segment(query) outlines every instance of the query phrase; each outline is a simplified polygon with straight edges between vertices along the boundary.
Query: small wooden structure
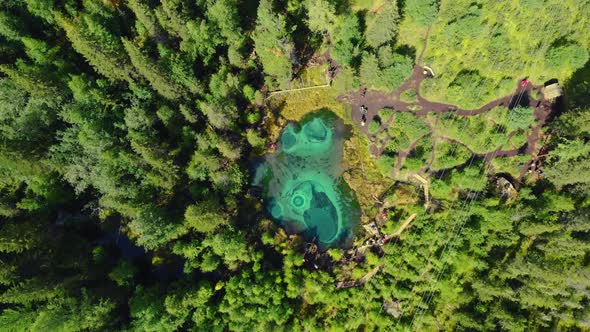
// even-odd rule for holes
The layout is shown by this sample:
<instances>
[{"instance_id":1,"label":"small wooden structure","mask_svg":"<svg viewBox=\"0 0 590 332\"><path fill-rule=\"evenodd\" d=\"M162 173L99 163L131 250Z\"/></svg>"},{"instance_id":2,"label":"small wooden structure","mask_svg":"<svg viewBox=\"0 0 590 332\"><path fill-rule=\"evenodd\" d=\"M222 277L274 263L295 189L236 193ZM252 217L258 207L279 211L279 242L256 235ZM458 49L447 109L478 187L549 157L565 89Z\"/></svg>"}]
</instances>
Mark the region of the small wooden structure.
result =
<instances>
[{"instance_id":1,"label":"small wooden structure","mask_svg":"<svg viewBox=\"0 0 590 332\"><path fill-rule=\"evenodd\" d=\"M413 177L419 181L424 192L425 201L424 206L427 209L430 203L429 188L429 182L425 178L418 174L413 174Z\"/></svg>"},{"instance_id":2,"label":"small wooden structure","mask_svg":"<svg viewBox=\"0 0 590 332\"><path fill-rule=\"evenodd\" d=\"M424 67L423 65L423 75L424 75L428 78L433 78L435 75L433 69L430 67L425 65Z\"/></svg>"},{"instance_id":3,"label":"small wooden structure","mask_svg":"<svg viewBox=\"0 0 590 332\"><path fill-rule=\"evenodd\" d=\"M543 95L545 100L552 101L552 102L563 95L563 90L559 83L555 81L555 82L552 83L545 86L542 90Z\"/></svg>"}]
</instances>

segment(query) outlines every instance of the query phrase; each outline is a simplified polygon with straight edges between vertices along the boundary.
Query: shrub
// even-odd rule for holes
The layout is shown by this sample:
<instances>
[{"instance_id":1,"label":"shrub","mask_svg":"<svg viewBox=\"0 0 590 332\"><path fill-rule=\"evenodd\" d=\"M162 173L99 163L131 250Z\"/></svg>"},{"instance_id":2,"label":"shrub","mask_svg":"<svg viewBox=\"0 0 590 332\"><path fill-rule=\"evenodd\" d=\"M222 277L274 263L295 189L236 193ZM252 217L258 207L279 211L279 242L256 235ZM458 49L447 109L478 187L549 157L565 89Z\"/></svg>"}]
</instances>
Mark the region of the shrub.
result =
<instances>
[{"instance_id":1,"label":"shrub","mask_svg":"<svg viewBox=\"0 0 590 332\"><path fill-rule=\"evenodd\" d=\"M387 124L390 120L394 113L394 111L390 109L383 109L379 111L377 113L380 118L382 123L385 124Z\"/></svg>"},{"instance_id":2,"label":"shrub","mask_svg":"<svg viewBox=\"0 0 590 332\"><path fill-rule=\"evenodd\" d=\"M385 176L390 176L392 171L393 171L394 167L397 162L397 157L393 157L386 154L382 155L381 155L377 161L377 166L380 172Z\"/></svg>"},{"instance_id":3,"label":"shrub","mask_svg":"<svg viewBox=\"0 0 590 332\"><path fill-rule=\"evenodd\" d=\"M416 91L412 89L407 89L409 90L406 90L400 94L400 100L404 102L409 103L416 102L417 100L417 93Z\"/></svg>"},{"instance_id":4,"label":"shrub","mask_svg":"<svg viewBox=\"0 0 590 332\"><path fill-rule=\"evenodd\" d=\"M438 9L439 4L439 0L414 0L412 1L406 1L403 10L404 16L411 18L421 25L429 25L435 20Z\"/></svg>"},{"instance_id":5,"label":"shrub","mask_svg":"<svg viewBox=\"0 0 590 332\"><path fill-rule=\"evenodd\" d=\"M545 57L547 65L552 68L559 68L563 66L566 66L573 69L582 67L588 60L589 56L588 51L578 43L576 42L565 41L565 42L558 41L551 47L548 50Z\"/></svg>"},{"instance_id":6,"label":"shrub","mask_svg":"<svg viewBox=\"0 0 590 332\"><path fill-rule=\"evenodd\" d=\"M260 121L261 117L260 112L259 112L255 110L247 114L247 120L249 124L254 124Z\"/></svg>"},{"instance_id":7,"label":"shrub","mask_svg":"<svg viewBox=\"0 0 590 332\"><path fill-rule=\"evenodd\" d=\"M442 142L436 145L434 154L435 158L431 166L431 169L436 170L451 168L460 165L464 163L468 160L472 153L464 146L460 144L449 142Z\"/></svg>"},{"instance_id":8,"label":"shrub","mask_svg":"<svg viewBox=\"0 0 590 332\"><path fill-rule=\"evenodd\" d=\"M369 123L368 130L368 132L371 134L375 134L380 129L381 125L380 119L376 118Z\"/></svg>"},{"instance_id":9,"label":"shrub","mask_svg":"<svg viewBox=\"0 0 590 332\"><path fill-rule=\"evenodd\" d=\"M534 109L530 107L522 107L518 106L510 111L508 120L506 126L509 132L511 132L520 129L526 129L533 125L535 121L534 114Z\"/></svg>"}]
</instances>

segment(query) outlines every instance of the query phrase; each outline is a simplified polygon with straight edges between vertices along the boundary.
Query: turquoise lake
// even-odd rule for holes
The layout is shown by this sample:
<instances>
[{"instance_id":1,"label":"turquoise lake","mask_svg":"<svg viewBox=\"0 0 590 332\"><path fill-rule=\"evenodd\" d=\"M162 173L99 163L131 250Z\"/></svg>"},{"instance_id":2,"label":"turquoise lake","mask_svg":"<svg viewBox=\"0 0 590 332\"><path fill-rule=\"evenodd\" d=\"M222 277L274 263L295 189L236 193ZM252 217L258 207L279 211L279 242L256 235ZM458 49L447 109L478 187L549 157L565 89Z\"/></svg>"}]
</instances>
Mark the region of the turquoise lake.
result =
<instances>
[{"instance_id":1,"label":"turquoise lake","mask_svg":"<svg viewBox=\"0 0 590 332\"><path fill-rule=\"evenodd\" d=\"M255 174L254 185L264 187L265 208L270 217L290 233L301 233L308 241L314 241L324 248L346 246L351 240L354 226L359 222L360 210L353 192L341 176L342 172L341 164L344 138L349 131L340 119L330 112L322 112L309 115L299 123L289 123L282 132L275 152L265 155L264 162L258 165Z\"/></svg>"}]
</instances>

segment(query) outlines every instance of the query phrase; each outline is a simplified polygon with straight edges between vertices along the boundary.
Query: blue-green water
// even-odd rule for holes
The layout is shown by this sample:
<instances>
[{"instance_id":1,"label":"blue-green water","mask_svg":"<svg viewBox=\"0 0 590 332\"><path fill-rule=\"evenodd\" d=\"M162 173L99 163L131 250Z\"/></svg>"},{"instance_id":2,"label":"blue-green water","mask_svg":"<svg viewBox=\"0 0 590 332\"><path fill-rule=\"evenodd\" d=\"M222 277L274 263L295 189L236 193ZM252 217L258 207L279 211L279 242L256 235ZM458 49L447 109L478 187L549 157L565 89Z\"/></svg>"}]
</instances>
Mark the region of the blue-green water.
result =
<instances>
[{"instance_id":1,"label":"blue-green water","mask_svg":"<svg viewBox=\"0 0 590 332\"><path fill-rule=\"evenodd\" d=\"M257 166L254 185L264 187L265 205L269 215L289 232L302 234L309 240L315 241L324 247L344 246L350 240L353 226L357 224L360 215L358 205L351 190L341 176L341 165L343 141L347 131L342 122L331 113L324 112L311 115L298 124L292 123L286 126L281 134L276 151L265 156L265 161Z\"/></svg>"}]
</instances>

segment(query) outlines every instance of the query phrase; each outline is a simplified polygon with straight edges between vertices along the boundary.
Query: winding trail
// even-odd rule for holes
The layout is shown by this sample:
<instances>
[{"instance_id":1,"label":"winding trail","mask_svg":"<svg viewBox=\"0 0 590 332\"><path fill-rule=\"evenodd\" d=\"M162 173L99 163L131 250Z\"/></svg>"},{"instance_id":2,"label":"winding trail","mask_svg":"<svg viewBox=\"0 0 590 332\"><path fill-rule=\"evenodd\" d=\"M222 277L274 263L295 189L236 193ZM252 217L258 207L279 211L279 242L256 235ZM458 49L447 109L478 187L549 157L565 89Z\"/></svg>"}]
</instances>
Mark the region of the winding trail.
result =
<instances>
[{"instance_id":1,"label":"winding trail","mask_svg":"<svg viewBox=\"0 0 590 332\"><path fill-rule=\"evenodd\" d=\"M471 116L481 114L499 106L504 106L510 109L515 106L516 96L521 94L526 97L525 101L521 106L527 105L535 109L535 118L537 122L528 136L525 144L521 147L516 147L510 150L501 150L500 146L496 150L480 155L489 163L492 158L514 156L520 154L527 154L534 155L539 149L538 143L542 136L541 128L547 122L552 111L550 102L545 100L537 100L531 97L533 91L540 90L543 86L535 86L529 83L525 88L521 87L520 82L516 82L515 91L511 94L494 100L476 109L462 109L455 105L430 101L420 96L420 86L427 77L423 72L423 67L415 64L411 76L396 90L390 93L374 90L367 90L363 97L361 89L338 97L339 101L351 105L353 122L370 138L376 136L368 132L368 125L360 126L362 116L359 110L361 105L365 105L368 109L366 116L368 124L377 114L380 109L391 109L401 112L412 112L420 117L430 113L441 114L447 112L454 112L458 115L465 116ZM416 101L410 103L401 101L401 94L408 89L416 91ZM384 151L372 145L370 150L374 155L378 156ZM522 178L525 174L533 160L531 160L523 166ZM410 151L400 151L400 156L402 160ZM419 63L422 52L417 61Z\"/></svg>"},{"instance_id":2,"label":"winding trail","mask_svg":"<svg viewBox=\"0 0 590 332\"><path fill-rule=\"evenodd\" d=\"M469 110L461 109L457 105L428 101L419 94L421 82L426 78L423 72L423 68L418 65L414 67L412 75L395 91L391 93L387 93L382 91L368 90L363 98L361 89L338 97L339 101L347 103L352 106L353 112L352 116L355 123L360 123L361 119L361 115L358 111L361 105L365 105L368 109L367 116L367 122L374 118L379 110L386 108L404 112L412 112L418 115L425 115L431 112L439 114L451 111L455 111L457 115L466 116L476 115L484 113L496 107L501 106L511 107L510 103L513 98L514 94L521 92L530 96L532 91L541 88L540 86L532 86L530 83L523 92L518 83L513 94L496 99L478 108ZM410 103L401 101L400 94L409 89L416 91L418 101ZM529 97L529 106L537 107L539 101ZM545 121L547 116L542 113L536 112L538 120ZM368 134L367 127L360 127L364 132ZM421 110L411 110L415 106L420 106ZM542 106L548 106L546 102Z\"/></svg>"}]
</instances>

